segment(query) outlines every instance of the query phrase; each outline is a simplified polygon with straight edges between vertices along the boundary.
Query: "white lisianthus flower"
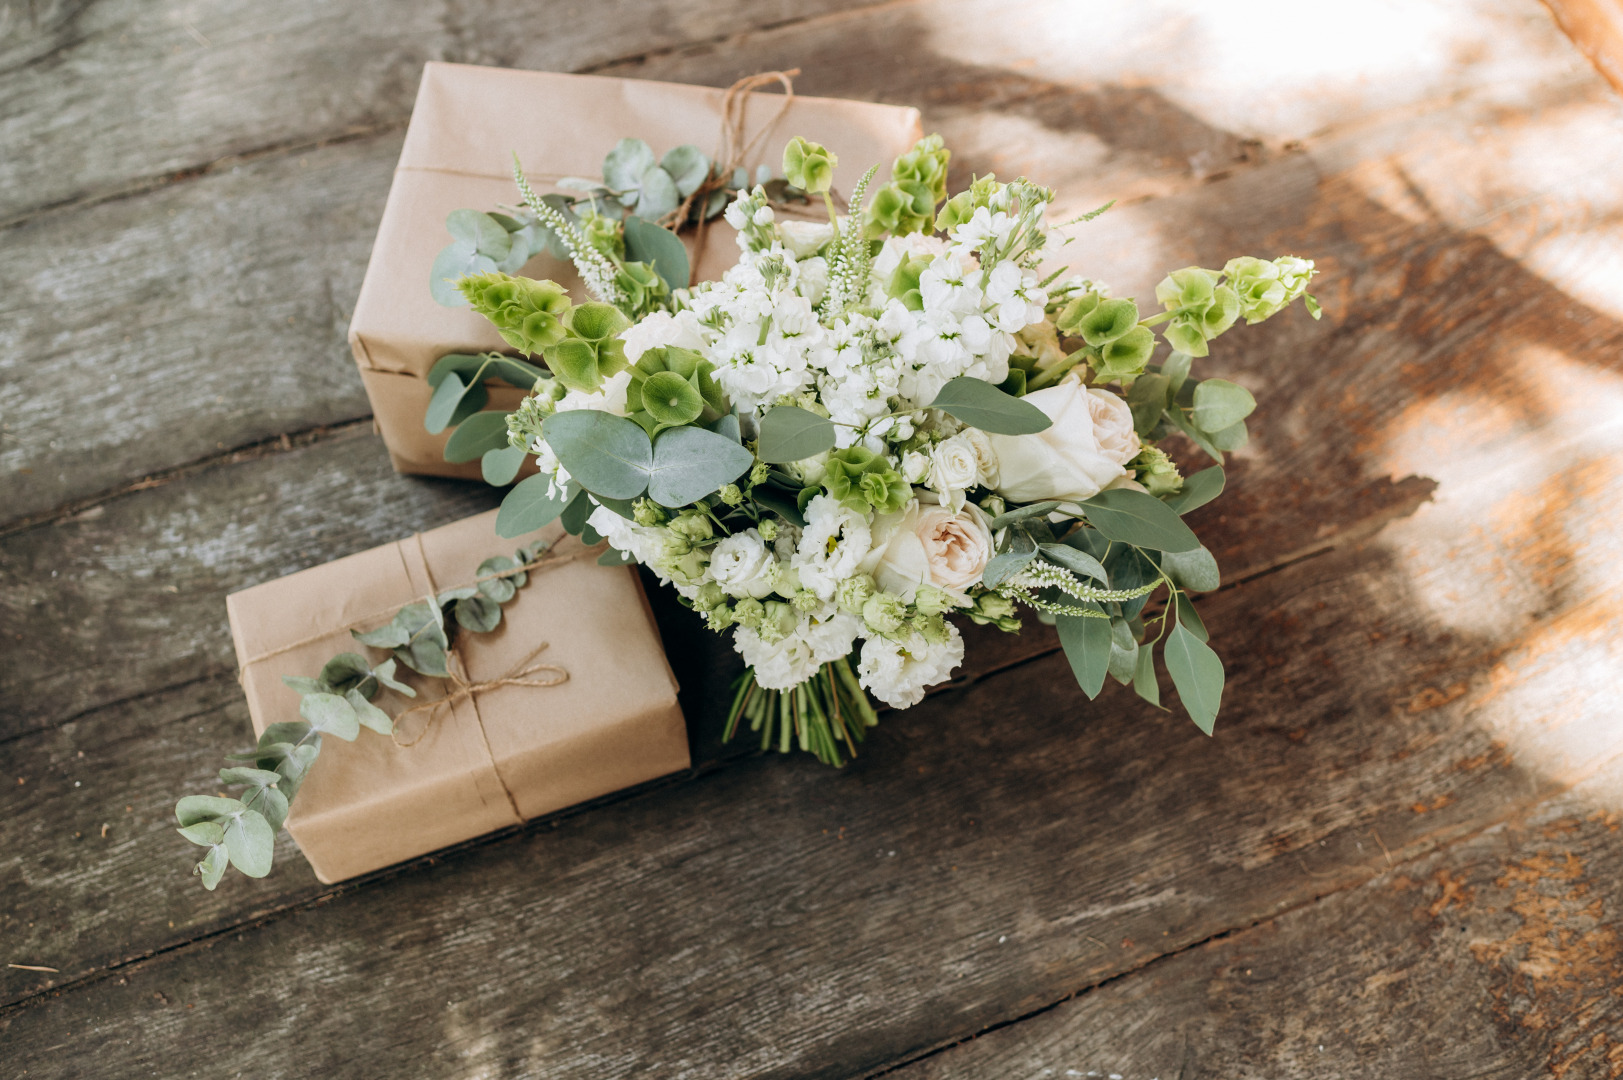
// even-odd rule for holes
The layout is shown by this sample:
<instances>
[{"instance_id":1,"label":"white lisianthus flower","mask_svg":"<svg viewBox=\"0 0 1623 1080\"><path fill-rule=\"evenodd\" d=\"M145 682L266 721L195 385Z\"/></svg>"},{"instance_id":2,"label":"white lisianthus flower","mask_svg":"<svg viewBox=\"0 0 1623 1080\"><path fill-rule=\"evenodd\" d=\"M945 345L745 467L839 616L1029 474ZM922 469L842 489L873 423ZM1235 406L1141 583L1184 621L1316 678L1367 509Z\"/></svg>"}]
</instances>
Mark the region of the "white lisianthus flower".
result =
<instances>
[{"instance_id":1,"label":"white lisianthus flower","mask_svg":"<svg viewBox=\"0 0 1623 1080\"><path fill-rule=\"evenodd\" d=\"M774 592L778 577L778 564L755 528L727 536L710 551L709 573L724 592L733 597L761 599Z\"/></svg>"},{"instance_id":2,"label":"white lisianthus flower","mask_svg":"<svg viewBox=\"0 0 1623 1080\"><path fill-rule=\"evenodd\" d=\"M901 512L877 517L871 526L872 548L860 565L860 570L874 577L880 588L913 602L921 585L931 585L948 594L958 605L968 604L967 590L979 581L993 550L992 536L983 511L969 503L956 510L940 505L922 505L915 499Z\"/></svg>"},{"instance_id":3,"label":"white lisianthus flower","mask_svg":"<svg viewBox=\"0 0 1623 1080\"><path fill-rule=\"evenodd\" d=\"M906 481L912 485L923 485L929 477L931 470L931 457L915 450L907 450L902 456L899 470Z\"/></svg>"},{"instance_id":4,"label":"white lisianthus flower","mask_svg":"<svg viewBox=\"0 0 1623 1080\"><path fill-rule=\"evenodd\" d=\"M856 573L857 565L868 555L871 542L869 523L865 515L854 512L825 493L811 499L805 511L806 525L790 564L798 571L801 585L825 601L831 601L840 582Z\"/></svg>"},{"instance_id":5,"label":"white lisianthus flower","mask_svg":"<svg viewBox=\"0 0 1623 1080\"><path fill-rule=\"evenodd\" d=\"M937 444L932 451L927 485L939 495L943 501L950 503L955 511L964 504L964 492L975 485L980 471L976 451L967 437L962 432Z\"/></svg>"},{"instance_id":6,"label":"white lisianthus flower","mask_svg":"<svg viewBox=\"0 0 1623 1080\"><path fill-rule=\"evenodd\" d=\"M784 248L801 260L817 254L819 250L833 238L833 225L826 221L808 221L788 219L780 223L779 230Z\"/></svg>"},{"instance_id":7,"label":"white lisianthus flower","mask_svg":"<svg viewBox=\"0 0 1623 1080\"><path fill-rule=\"evenodd\" d=\"M1012 502L1025 503L1052 500L1075 503L1093 496L1127 472L1125 466L1141 450L1127 401L1103 389L1087 389L1073 372L1058 384L1026 395L1023 400L1039 408L1053 420L1052 426L1039 433L1018 436L992 435L988 437L998 465L998 492Z\"/></svg>"},{"instance_id":8,"label":"white lisianthus flower","mask_svg":"<svg viewBox=\"0 0 1623 1080\"><path fill-rule=\"evenodd\" d=\"M965 645L957 628L947 623L947 640L933 645L917 632L900 641L877 636L868 638L863 644L858 670L861 684L879 700L894 708L908 708L922 700L928 687L949 679L954 668L962 663Z\"/></svg>"},{"instance_id":9,"label":"white lisianthus flower","mask_svg":"<svg viewBox=\"0 0 1623 1080\"><path fill-rule=\"evenodd\" d=\"M770 643L754 630L740 626L734 632L734 648L754 670L757 683L766 690L789 690L811 677L822 665L849 655L863 623L855 615L831 610L824 618L813 614L802 614L795 630Z\"/></svg>"}]
</instances>

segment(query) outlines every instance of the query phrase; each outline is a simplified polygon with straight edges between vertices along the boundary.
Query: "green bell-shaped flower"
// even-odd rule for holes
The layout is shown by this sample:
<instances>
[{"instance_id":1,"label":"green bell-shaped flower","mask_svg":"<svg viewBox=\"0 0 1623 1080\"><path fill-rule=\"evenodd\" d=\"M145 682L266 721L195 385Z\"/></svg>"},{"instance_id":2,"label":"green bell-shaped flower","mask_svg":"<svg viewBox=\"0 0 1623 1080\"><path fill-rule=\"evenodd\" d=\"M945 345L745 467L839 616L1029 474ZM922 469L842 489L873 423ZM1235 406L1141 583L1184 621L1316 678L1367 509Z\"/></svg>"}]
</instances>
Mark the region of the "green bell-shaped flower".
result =
<instances>
[{"instance_id":1,"label":"green bell-shaped flower","mask_svg":"<svg viewBox=\"0 0 1623 1080\"><path fill-rule=\"evenodd\" d=\"M892 181L879 189L869 201L865 214L864 236L869 239L879 239L887 235L902 236L917 232L932 232L934 227L934 201L928 188L920 183L909 181Z\"/></svg>"},{"instance_id":2,"label":"green bell-shaped flower","mask_svg":"<svg viewBox=\"0 0 1623 1080\"><path fill-rule=\"evenodd\" d=\"M806 192L816 194L826 194L831 189L833 172L838 160L836 154L817 143L811 142L799 136L794 136L785 148L783 158L783 172L789 184Z\"/></svg>"},{"instance_id":3,"label":"green bell-shaped flower","mask_svg":"<svg viewBox=\"0 0 1623 1080\"><path fill-rule=\"evenodd\" d=\"M466 276L457 281L457 287L473 309L486 317L509 345L527 354L541 352L563 340L571 310L571 302L564 288L553 281L516 277L499 271Z\"/></svg>"},{"instance_id":4,"label":"green bell-shaped flower","mask_svg":"<svg viewBox=\"0 0 1623 1080\"><path fill-rule=\"evenodd\" d=\"M878 513L892 513L900 511L912 496L912 489L902 476L890 467L885 457L861 446L853 446L829 455L823 484L831 496L853 511L865 513L871 510Z\"/></svg>"},{"instance_id":5,"label":"green bell-shaped flower","mask_svg":"<svg viewBox=\"0 0 1623 1080\"><path fill-rule=\"evenodd\" d=\"M605 303L592 302L575 306L569 314L567 337L543 351L545 358L558 381L571 390L594 392L600 388L603 379L627 368L623 344L617 336L631 325L631 321L615 307Z\"/></svg>"},{"instance_id":6,"label":"green bell-shaped flower","mask_svg":"<svg viewBox=\"0 0 1623 1080\"><path fill-rule=\"evenodd\" d=\"M920 284L922 272L934 259L933 254L932 255L908 256L903 258L887 283L887 295L900 300L907 309L915 311L924 310Z\"/></svg>"},{"instance_id":7,"label":"green bell-shaped flower","mask_svg":"<svg viewBox=\"0 0 1623 1080\"><path fill-rule=\"evenodd\" d=\"M892 171L892 179L901 183L920 185L928 194L931 207L945 199L948 167L951 152L946 149L941 135L933 134L917 141L912 150L896 158Z\"/></svg>"},{"instance_id":8,"label":"green bell-shaped flower","mask_svg":"<svg viewBox=\"0 0 1623 1080\"><path fill-rule=\"evenodd\" d=\"M1127 333L1101 346L1098 350L1098 358L1092 364L1095 371L1095 382L1101 384L1112 381L1131 379L1142 373L1155 348L1155 338L1153 332L1147 328L1135 324Z\"/></svg>"},{"instance_id":9,"label":"green bell-shaped flower","mask_svg":"<svg viewBox=\"0 0 1623 1080\"><path fill-rule=\"evenodd\" d=\"M1136 303L1132 299L1114 298L1101 300L1077 321L1074 332L1079 334L1090 346L1103 346L1124 337L1137 327L1139 315Z\"/></svg>"}]
</instances>

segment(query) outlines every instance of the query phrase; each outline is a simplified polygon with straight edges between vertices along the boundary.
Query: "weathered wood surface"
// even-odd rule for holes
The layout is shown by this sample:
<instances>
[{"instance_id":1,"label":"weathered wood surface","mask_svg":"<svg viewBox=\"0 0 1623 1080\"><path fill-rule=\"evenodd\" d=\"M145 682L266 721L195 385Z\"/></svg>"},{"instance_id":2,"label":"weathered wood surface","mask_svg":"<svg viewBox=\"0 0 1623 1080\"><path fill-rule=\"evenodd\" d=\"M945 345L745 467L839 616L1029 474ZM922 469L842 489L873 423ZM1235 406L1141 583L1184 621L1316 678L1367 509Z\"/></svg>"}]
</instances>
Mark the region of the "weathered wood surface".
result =
<instances>
[{"instance_id":1,"label":"weathered wood surface","mask_svg":"<svg viewBox=\"0 0 1623 1080\"><path fill-rule=\"evenodd\" d=\"M66 124L52 134L83 164L73 210L23 210L12 267L50 265L4 290L6 464L57 470L0 479L0 520L45 519L0 538L0 758L22 783L0 785L0 960L61 971L4 970L0 1040L17 1075L186 1075L201 1067L275 1075L863 1075L892 1066L1014 1076L1054 1048L1175 1074L1138 1002L1160 1003L1186 1075L1613 1075L1616 910L1584 900L1616 873L1620 680L1623 306L1617 300L1619 104L1530 1L1333 11L1335 49L1309 49L1312 20L1245 49L1206 8L1026 5L1016 19L980 0L922 0L840 12L829 5L755 9L717 30L723 7L670 8L659 46L620 48L634 26L585 60L616 72L721 84L748 69L802 63L802 90L918 103L955 146L958 173L1029 171L1088 209L1114 195L1125 203L1084 232L1077 262L1142 295L1166 266L1292 249L1325 267L1326 323L1285 318L1225 341L1207 369L1249 384L1262 402L1253 446L1236 457L1232 492L1201 519L1231 583L1203 605L1231 670L1223 728L1211 742L1117 689L1087 706L1045 632L975 640L973 680L887 721L848 772L698 747L713 768L338 888L321 887L286 844L276 876L204 895L180 875L188 854L166 820L175 793L201 786L247 726L230 675L222 593L489 506L488 490L392 476L360 423L365 411L341 344L346 279L357 282L411 85L377 74L502 11L459 9L430 34L410 16L371 31L350 99L317 73L357 57L300 10L233 15L252 97L256 54L288 69L287 114L251 159L152 188L173 148L158 141L101 158ZM46 98L72 105L85 82L36 76L71 56L77 73L130 63L116 20L149 30L155 17L104 4L39 19L56 37L9 36L0 59L4 137L47 123ZM140 76L163 91L206 85L221 101L160 101L152 116L197 119L175 146L206 165L260 104L161 63ZM70 424L75 395L53 389L79 346L121 380ZM1407 929L1439 899L1486 943L1467 978L1458 944ZM1254 953L1308 982L1246 997L1233 970ZM1366 1034L1320 1065L1297 1044L1323 1016ZM727 659L706 636L681 636L667 604L666 638L724 681ZM1517 867L1549 855L1555 912ZM385 119L341 145L316 146L373 107ZM1570 818L1578 872L1540 830ZM263 396L228 393L230 374L250 363ZM242 52L274 21L287 53ZM177 469L152 488L104 497L152 471ZM141 426L164 409L188 430ZM455 48L495 49L482 28ZM1002 1024L967 1050L935 1051ZM346 10L328 28L377 18Z\"/></svg>"},{"instance_id":2,"label":"weathered wood surface","mask_svg":"<svg viewBox=\"0 0 1623 1080\"><path fill-rule=\"evenodd\" d=\"M1533 1077L1613 1079L1623 1073L1623 908L1615 883L1623 875L1622 770L1613 769L1531 813L1420 859L1380 871L1360 887L1156 961L1128 978L1096 988L1047 1012L890 1073L898 1080L953 1080L988 1077L1207 1078L1254 1076L1523 1080Z\"/></svg>"}]
</instances>

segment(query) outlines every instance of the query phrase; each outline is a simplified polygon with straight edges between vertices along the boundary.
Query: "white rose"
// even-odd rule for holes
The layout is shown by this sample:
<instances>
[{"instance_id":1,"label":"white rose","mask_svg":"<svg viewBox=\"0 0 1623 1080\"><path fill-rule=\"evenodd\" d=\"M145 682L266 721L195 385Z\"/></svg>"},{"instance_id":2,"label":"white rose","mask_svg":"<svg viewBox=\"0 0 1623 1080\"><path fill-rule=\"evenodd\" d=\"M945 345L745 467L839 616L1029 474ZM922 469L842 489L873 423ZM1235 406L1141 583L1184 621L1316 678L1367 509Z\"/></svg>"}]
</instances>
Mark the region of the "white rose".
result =
<instances>
[{"instance_id":1,"label":"white rose","mask_svg":"<svg viewBox=\"0 0 1623 1080\"><path fill-rule=\"evenodd\" d=\"M975 456L977 473L975 483L990 488L996 488L999 477L999 466L995 450L987 433L977 428L965 428L960 434L969 444Z\"/></svg>"},{"instance_id":2,"label":"white rose","mask_svg":"<svg viewBox=\"0 0 1623 1080\"><path fill-rule=\"evenodd\" d=\"M938 443L932 450L928 486L946 499L950 499L957 505L962 505L963 492L975 484L980 472L978 459L974 447L962 433Z\"/></svg>"},{"instance_id":3,"label":"white rose","mask_svg":"<svg viewBox=\"0 0 1623 1080\"><path fill-rule=\"evenodd\" d=\"M969 602L965 591L978 582L993 551L992 537L983 513L971 504L956 511L941 505L921 505L915 500L899 513L878 516L871 527L872 548L859 569L872 575L881 589L901 596L912 603L920 586L928 584L945 591L961 604Z\"/></svg>"},{"instance_id":4,"label":"white rose","mask_svg":"<svg viewBox=\"0 0 1623 1080\"><path fill-rule=\"evenodd\" d=\"M773 592L777 577L777 565L773 555L756 530L750 529L724 538L711 550L710 574L726 593L737 598L762 598Z\"/></svg>"},{"instance_id":5,"label":"white rose","mask_svg":"<svg viewBox=\"0 0 1623 1080\"><path fill-rule=\"evenodd\" d=\"M787 219L779 224L779 231L784 247L800 260L815 255L828 242L833 238L833 225L828 222L806 221Z\"/></svg>"},{"instance_id":6,"label":"white rose","mask_svg":"<svg viewBox=\"0 0 1623 1080\"><path fill-rule=\"evenodd\" d=\"M931 470L931 457L914 450L908 450L903 453L900 465L900 470L903 477L909 484L918 485L924 484L928 478Z\"/></svg>"},{"instance_id":7,"label":"white rose","mask_svg":"<svg viewBox=\"0 0 1623 1080\"><path fill-rule=\"evenodd\" d=\"M1126 472L1125 465L1141 451L1129 407L1123 399L1105 389L1086 389L1076 375L1068 376L1058 385L1033 392L1023 398L1052 418L1053 426L1039 433L1018 436L989 435L989 441L998 465L998 491L1012 502L1028 503L1049 500L1076 502L1092 497Z\"/></svg>"}]
</instances>

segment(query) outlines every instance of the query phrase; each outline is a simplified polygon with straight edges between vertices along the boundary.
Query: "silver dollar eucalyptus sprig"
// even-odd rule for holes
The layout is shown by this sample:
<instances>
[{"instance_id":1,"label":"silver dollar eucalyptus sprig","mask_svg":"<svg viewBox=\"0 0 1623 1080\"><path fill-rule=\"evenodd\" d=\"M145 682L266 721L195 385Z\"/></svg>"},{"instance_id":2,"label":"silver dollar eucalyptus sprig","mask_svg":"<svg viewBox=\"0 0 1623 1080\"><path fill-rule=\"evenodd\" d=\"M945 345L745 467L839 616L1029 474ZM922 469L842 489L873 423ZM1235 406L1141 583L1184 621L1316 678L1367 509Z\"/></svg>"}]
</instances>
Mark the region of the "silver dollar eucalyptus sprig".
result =
<instances>
[{"instance_id":1,"label":"silver dollar eucalyptus sprig","mask_svg":"<svg viewBox=\"0 0 1623 1080\"><path fill-rule=\"evenodd\" d=\"M503 606L528 581L528 570L551 546L544 540L518 549L512 558L497 556L480 563L474 584L445 591L402 607L388 624L369 631L351 631L361 645L391 650L391 656L374 665L359 653L343 652L329 660L316 677L283 676L283 682L300 694L299 720L273 723L264 730L255 749L226 757L231 764L218 772L222 785L246 789L237 797L194 795L181 798L175 807L179 834L207 850L194 869L208 891L217 888L229 864L250 877L265 877L272 869L275 833L283 827L293 801L320 753L324 735L354 742L363 726L386 737L394 734L394 718L372 702L385 687L412 698L417 691L395 678L399 666L434 678L448 678L448 656L456 630L485 634L499 627Z\"/></svg>"}]
</instances>

